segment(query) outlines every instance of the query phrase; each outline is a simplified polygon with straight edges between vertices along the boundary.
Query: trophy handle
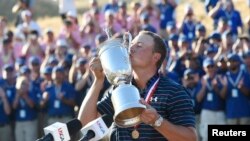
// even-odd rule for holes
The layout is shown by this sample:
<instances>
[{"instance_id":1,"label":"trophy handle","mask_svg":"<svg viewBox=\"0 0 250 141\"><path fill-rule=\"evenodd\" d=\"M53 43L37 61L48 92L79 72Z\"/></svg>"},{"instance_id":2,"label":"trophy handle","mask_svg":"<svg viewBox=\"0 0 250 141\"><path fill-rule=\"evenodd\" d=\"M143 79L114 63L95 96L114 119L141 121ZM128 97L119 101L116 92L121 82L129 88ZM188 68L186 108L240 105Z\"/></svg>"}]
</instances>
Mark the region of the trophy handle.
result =
<instances>
[{"instance_id":1,"label":"trophy handle","mask_svg":"<svg viewBox=\"0 0 250 141\"><path fill-rule=\"evenodd\" d=\"M128 51L129 49L129 47L131 43L132 39L132 34L131 36L130 32L125 32L123 36L123 45Z\"/></svg>"}]
</instances>

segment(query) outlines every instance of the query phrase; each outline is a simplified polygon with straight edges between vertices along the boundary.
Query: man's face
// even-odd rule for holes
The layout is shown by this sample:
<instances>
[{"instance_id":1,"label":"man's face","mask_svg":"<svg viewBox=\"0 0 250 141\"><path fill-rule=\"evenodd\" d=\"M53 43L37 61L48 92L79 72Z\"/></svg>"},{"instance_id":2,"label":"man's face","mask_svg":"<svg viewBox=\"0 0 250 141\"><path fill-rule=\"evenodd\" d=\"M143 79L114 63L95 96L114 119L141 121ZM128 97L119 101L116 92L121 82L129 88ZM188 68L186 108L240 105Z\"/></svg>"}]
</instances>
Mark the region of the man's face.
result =
<instances>
[{"instance_id":1,"label":"man's face","mask_svg":"<svg viewBox=\"0 0 250 141\"><path fill-rule=\"evenodd\" d=\"M139 34L139 35L135 37L131 44L130 49L130 58L132 65L133 68L138 67L146 67L150 65L152 65L153 61L153 54L154 56L153 50L154 42L153 38L149 35L143 34Z\"/></svg>"},{"instance_id":2,"label":"man's face","mask_svg":"<svg viewBox=\"0 0 250 141\"><path fill-rule=\"evenodd\" d=\"M240 63L237 61L233 60L229 60L227 63L227 67L228 66L230 70L235 71L233 70L237 70L237 68L239 68Z\"/></svg>"}]
</instances>

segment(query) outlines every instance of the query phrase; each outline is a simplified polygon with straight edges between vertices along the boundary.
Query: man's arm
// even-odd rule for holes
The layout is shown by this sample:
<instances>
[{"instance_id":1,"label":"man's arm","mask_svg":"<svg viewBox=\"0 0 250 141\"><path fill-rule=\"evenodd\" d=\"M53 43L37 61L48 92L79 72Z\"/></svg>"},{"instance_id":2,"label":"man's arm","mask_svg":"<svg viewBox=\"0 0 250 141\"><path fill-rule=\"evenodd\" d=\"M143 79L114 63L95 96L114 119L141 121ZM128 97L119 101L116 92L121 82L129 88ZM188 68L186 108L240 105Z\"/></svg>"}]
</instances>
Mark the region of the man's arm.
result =
<instances>
[{"instance_id":1,"label":"man's arm","mask_svg":"<svg viewBox=\"0 0 250 141\"><path fill-rule=\"evenodd\" d=\"M166 119L164 119L162 123L159 127L153 127L166 138L170 141L196 141L197 139L197 134L195 128L190 126L191 127L188 127L180 125L176 125L172 123ZM146 105L147 109L142 113L141 118L144 123L152 125L157 119L160 116L154 108L148 104L143 100L141 100L141 103L145 105Z\"/></svg>"},{"instance_id":2,"label":"man's arm","mask_svg":"<svg viewBox=\"0 0 250 141\"><path fill-rule=\"evenodd\" d=\"M90 63L90 68L94 75L95 76L94 81L85 98L80 108L78 118L81 122L83 126L84 126L91 121L97 118L99 115L97 108L97 103L100 92L103 86L105 76L104 76L102 67L101 66L100 60L96 58L94 58Z\"/></svg>"}]
</instances>

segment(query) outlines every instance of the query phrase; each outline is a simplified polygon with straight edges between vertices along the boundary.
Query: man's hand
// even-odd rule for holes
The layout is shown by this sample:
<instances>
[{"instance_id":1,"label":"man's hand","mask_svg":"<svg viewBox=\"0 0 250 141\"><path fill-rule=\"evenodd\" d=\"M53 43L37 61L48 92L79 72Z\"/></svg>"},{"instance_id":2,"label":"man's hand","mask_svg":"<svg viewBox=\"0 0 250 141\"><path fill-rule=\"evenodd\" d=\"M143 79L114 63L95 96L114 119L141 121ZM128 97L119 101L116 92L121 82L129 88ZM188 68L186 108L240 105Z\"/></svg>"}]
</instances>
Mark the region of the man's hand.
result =
<instances>
[{"instance_id":1,"label":"man's hand","mask_svg":"<svg viewBox=\"0 0 250 141\"><path fill-rule=\"evenodd\" d=\"M92 59L89 64L90 69L92 72L96 80L103 80L104 82L105 75L104 75L102 66L99 58L96 57Z\"/></svg>"},{"instance_id":2,"label":"man's hand","mask_svg":"<svg viewBox=\"0 0 250 141\"><path fill-rule=\"evenodd\" d=\"M142 100L141 98L140 103L146 106L146 108L142 113L140 116L142 122L144 122L146 124L153 125L157 119L158 119L160 115L157 113L156 109L151 106L143 99Z\"/></svg>"}]
</instances>

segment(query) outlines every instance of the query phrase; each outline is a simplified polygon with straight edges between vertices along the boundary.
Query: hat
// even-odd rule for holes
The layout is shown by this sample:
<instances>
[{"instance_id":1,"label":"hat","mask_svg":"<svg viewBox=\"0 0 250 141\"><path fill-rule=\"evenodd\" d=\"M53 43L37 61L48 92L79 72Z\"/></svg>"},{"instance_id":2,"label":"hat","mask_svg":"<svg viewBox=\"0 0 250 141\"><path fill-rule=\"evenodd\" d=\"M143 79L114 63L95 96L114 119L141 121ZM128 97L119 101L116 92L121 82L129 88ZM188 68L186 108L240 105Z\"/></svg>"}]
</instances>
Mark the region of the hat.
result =
<instances>
[{"instance_id":1,"label":"hat","mask_svg":"<svg viewBox=\"0 0 250 141\"><path fill-rule=\"evenodd\" d=\"M46 66L46 67L42 69L42 73L45 74L51 74L52 72L52 70L53 68L49 66Z\"/></svg>"},{"instance_id":2,"label":"hat","mask_svg":"<svg viewBox=\"0 0 250 141\"><path fill-rule=\"evenodd\" d=\"M241 60L240 56L235 53L231 53L227 55L228 62L229 61L234 61L241 62Z\"/></svg>"},{"instance_id":3,"label":"hat","mask_svg":"<svg viewBox=\"0 0 250 141\"><path fill-rule=\"evenodd\" d=\"M141 20L148 20L150 16L149 15L147 12L145 12L141 14L140 17Z\"/></svg>"},{"instance_id":4,"label":"hat","mask_svg":"<svg viewBox=\"0 0 250 141\"><path fill-rule=\"evenodd\" d=\"M196 73L197 72L192 69L189 68L184 71L184 76L183 74L184 79L188 79L191 78L191 75L196 74Z\"/></svg>"},{"instance_id":5,"label":"hat","mask_svg":"<svg viewBox=\"0 0 250 141\"><path fill-rule=\"evenodd\" d=\"M31 71L26 65L24 67L23 65L20 69L20 74L30 73Z\"/></svg>"},{"instance_id":6,"label":"hat","mask_svg":"<svg viewBox=\"0 0 250 141\"><path fill-rule=\"evenodd\" d=\"M14 70L14 66L11 64L5 64L3 68L4 70L8 72L9 71L13 71Z\"/></svg>"},{"instance_id":7,"label":"hat","mask_svg":"<svg viewBox=\"0 0 250 141\"><path fill-rule=\"evenodd\" d=\"M206 58L203 62L203 67L205 68L209 66L210 65L215 65L215 61L214 63L213 59L209 58Z\"/></svg>"},{"instance_id":8,"label":"hat","mask_svg":"<svg viewBox=\"0 0 250 141\"><path fill-rule=\"evenodd\" d=\"M54 67L52 72L54 73L57 72L64 72L64 68L60 66L55 66L57 67Z\"/></svg>"},{"instance_id":9,"label":"hat","mask_svg":"<svg viewBox=\"0 0 250 141\"><path fill-rule=\"evenodd\" d=\"M206 55L212 53L217 53L218 52L218 48L213 44L209 44L211 45L205 50L205 53Z\"/></svg>"},{"instance_id":10,"label":"hat","mask_svg":"<svg viewBox=\"0 0 250 141\"><path fill-rule=\"evenodd\" d=\"M88 44L82 45L82 47L86 49L91 49L91 46Z\"/></svg>"},{"instance_id":11,"label":"hat","mask_svg":"<svg viewBox=\"0 0 250 141\"><path fill-rule=\"evenodd\" d=\"M6 45L10 43L11 43L11 38L7 37L9 36L4 36L3 39L2 43L4 44L2 45Z\"/></svg>"},{"instance_id":12,"label":"hat","mask_svg":"<svg viewBox=\"0 0 250 141\"><path fill-rule=\"evenodd\" d=\"M189 75L195 74L195 71L192 69L189 68L184 71L184 76L188 76Z\"/></svg>"},{"instance_id":13,"label":"hat","mask_svg":"<svg viewBox=\"0 0 250 141\"><path fill-rule=\"evenodd\" d=\"M107 38L107 36L102 34L98 34L97 36L96 34L95 41L96 41L100 43L104 42Z\"/></svg>"},{"instance_id":14,"label":"hat","mask_svg":"<svg viewBox=\"0 0 250 141\"><path fill-rule=\"evenodd\" d=\"M36 56L31 56L29 59L29 63L33 65L39 65L40 63L40 61L38 57Z\"/></svg>"},{"instance_id":15,"label":"hat","mask_svg":"<svg viewBox=\"0 0 250 141\"><path fill-rule=\"evenodd\" d=\"M77 18L77 14L76 11L68 11L67 14L67 16Z\"/></svg>"},{"instance_id":16,"label":"hat","mask_svg":"<svg viewBox=\"0 0 250 141\"><path fill-rule=\"evenodd\" d=\"M214 39L221 40L221 34L215 31L215 32L212 33L209 37L209 39Z\"/></svg>"},{"instance_id":17,"label":"hat","mask_svg":"<svg viewBox=\"0 0 250 141\"><path fill-rule=\"evenodd\" d=\"M170 34L169 36L169 40L174 41L178 41L179 37L178 34Z\"/></svg>"},{"instance_id":18,"label":"hat","mask_svg":"<svg viewBox=\"0 0 250 141\"><path fill-rule=\"evenodd\" d=\"M65 39L58 39L56 42L56 46L61 47L67 47L68 45Z\"/></svg>"},{"instance_id":19,"label":"hat","mask_svg":"<svg viewBox=\"0 0 250 141\"><path fill-rule=\"evenodd\" d=\"M119 1L118 4L119 7L125 7L126 9L126 5L127 5L125 1Z\"/></svg>"},{"instance_id":20,"label":"hat","mask_svg":"<svg viewBox=\"0 0 250 141\"><path fill-rule=\"evenodd\" d=\"M144 24L146 25L142 25L141 30L149 31L155 33L156 33L156 31L153 27L148 24Z\"/></svg>"},{"instance_id":21,"label":"hat","mask_svg":"<svg viewBox=\"0 0 250 141\"><path fill-rule=\"evenodd\" d=\"M25 58L21 57L17 58L15 62L18 66L22 66L25 65Z\"/></svg>"},{"instance_id":22,"label":"hat","mask_svg":"<svg viewBox=\"0 0 250 141\"><path fill-rule=\"evenodd\" d=\"M27 16L30 16L28 17L32 16L32 13L28 10L24 10L23 12L22 10L21 16L23 19Z\"/></svg>"},{"instance_id":23,"label":"hat","mask_svg":"<svg viewBox=\"0 0 250 141\"><path fill-rule=\"evenodd\" d=\"M114 16L115 12L113 10L109 9L110 10L105 11L105 17Z\"/></svg>"},{"instance_id":24,"label":"hat","mask_svg":"<svg viewBox=\"0 0 250 141\"><path fill-rule=\"evenodd\" d=\"M46 34L51 33L53 33L53 30L51 28L47 28L45 31Z\"/></svg>"},{"instance_id":25,"label":"hat","mask_svg":"<svg viewBox=\"0 0 250 141\"><path fill-rule=\"evenodd\" d=\"M178 41L181 42L188 42L188 38L184 35L183 35L179 36L179 37Z\"/></svg>"},{"instance_id":26,"label":"hat","mask_svg":"<svg viewBox=\"0 0 250 141\"><path fill-rule=\"evenodd\" d=\"M50 57L49 56L48 63L51 64L58 64L58 59L57 61L56 57L52 57L54 56Z\"/></svg>"},{"instance_id":27,"label":"hat","mask_svg":"<svg viewBox=\"0 0 250 141\"><path fill-rule=\"evenodd\" d=\"M81 65L83 65L89 62L88 61L86 58L82 58L82 57L78 59L76 63L76 66L79 67Z\"/></svg>"},{"instance_id":28,"label":"hat","mask_svg":"<svg viewBox=\"0 0 250 141\"><path fill-rule=\"evenodd\" d=\"M205 32L206 30L205 26L201 24L198 24L196 27L196 31L198 31Z\"/></svg>"}]
</instances>

